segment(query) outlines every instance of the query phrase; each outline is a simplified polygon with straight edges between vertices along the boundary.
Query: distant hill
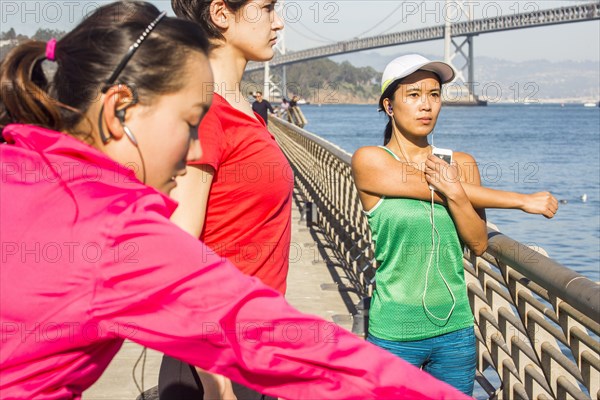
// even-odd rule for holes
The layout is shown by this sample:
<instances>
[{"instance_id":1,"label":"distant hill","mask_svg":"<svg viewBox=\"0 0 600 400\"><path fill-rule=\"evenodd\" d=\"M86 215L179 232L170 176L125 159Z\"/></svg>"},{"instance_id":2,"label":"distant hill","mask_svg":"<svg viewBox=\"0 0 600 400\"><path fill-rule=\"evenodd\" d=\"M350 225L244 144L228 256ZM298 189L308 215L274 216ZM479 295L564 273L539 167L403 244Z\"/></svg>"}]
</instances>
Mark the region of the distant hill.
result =
<instances>
[{"instance_id":1,"label":"distant hill","mask_svg":"<svg viewBox=\"0 0 600 400\"><path fill-rule=\"evenodd\" d=\"M545 60L518 62L486 57L477 57L475 70L476 86L475 93L493 102L597 102L600 98L600 66L598 62L587 61L583 62L570 61L552 62ZM375 103L379 96L379 87L383 69L392 57L373 51L368 51L309 61L299 64L294 64L287 67L287 78L288 96L296 94L312 103L334 104L341 103ZM0 33L0 59L4 58L9 50L28 37L18 34L13 29ZM244 81L247 91L262 90L263 82L262 71L244 74ZM65 32L41 29L32 38L38 40L48 40L53 37L59 38L64 36ZM273 81L277 84L281 83L282 67L272 68ZM433 59L441 59L439 55L424 55Z\"/></svg>"},{"instance_id":2,"label":"distant hill","mask_svg":"<svg viewBox=\"0 0 600 400\"><path fill-rule=\"evenodd\" d=\"M379 87L382 74L371 67L356 67L348 62L337 63L328 58L324 58L287 66L286 70L288 97L295 94L312 103L327 104L354 103L372 103L377 101L379 94ZM244 74L244 80L246 87L262 90L263 84L263 75L262 70ZM275 67L271 69L272 79L279 86L282 79L282 67Z\"/></svg>"},{"instance_id":3,"label":"distant hill","mask_svg":"<svg viewBox=\"0 0 600 400\"><path fill-rule=\"evenodd\" d=\"M597 102L600 98L600 63L590 61L582 62L571 61L551 62L547 60L537 60L518 62L480 56L476 61L475 72L475 94L493 103L498 102ZM373 52L362 52L290 65L287 69L288 92L299 93L309 101L320 103L375 103L379 96L379 88L382 72L392 57ZM247 74L248 81L262 88L262 72ZM281 68L273 68L274 82L281 82ZM424 55L432 59L441 59L440 56Z\"/></svg>"},{"instance_id":4,"label":"distant hill","mask_svg":"<svg viewBox=\"0 0 600 400\"><path fill-rule=\"evenodd\" d=\"M547 60L537 60L517 62L487 57L477 57L475 65L476 95L486 95L491 100L507 102L522 101L574 101L578 102L591 101L598 101L600 97L600 66L599 62L587 61L583 62L571 61L551 62ZM353 65L359 67L369 66L381 73L393 56L386 56L373 51L371 52L354 53L333 57L338 62L349 62ZM432 59L443 59L442 55L424 55Z\"/></svg>"}]
</instances>

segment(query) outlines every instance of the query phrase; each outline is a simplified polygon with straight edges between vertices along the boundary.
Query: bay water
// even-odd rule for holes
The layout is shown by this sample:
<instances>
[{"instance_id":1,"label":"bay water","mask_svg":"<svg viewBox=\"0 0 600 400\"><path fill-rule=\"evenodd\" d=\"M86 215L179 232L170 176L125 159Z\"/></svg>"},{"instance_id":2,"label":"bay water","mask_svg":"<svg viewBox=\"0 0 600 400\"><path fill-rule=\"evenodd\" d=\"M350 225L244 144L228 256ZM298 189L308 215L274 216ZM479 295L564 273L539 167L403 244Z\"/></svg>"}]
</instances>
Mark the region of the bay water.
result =
<instances>
[{"instance_id":1,"label":"bay water","mask_svg":"<svg viewBox=\"0 0 600 400\"><path fill-rule=\"evenodd\" d=\"M487 210L488 220L498 226L499 230L508 236L524 244L542 247L551 258L597 282L600 282L600 108L573 104L560 105L540 104L492 104L486 107L443 107L435 130L434 139L435 146L470 153L477 161L484 186L505 190L529 193L540 191L550 191L561 201L557 215L550 221L539 215L530 215L518 210ZM383 144L383 132L387 119L383 113L378 113L375 105L303 105L302 109L309 122L305 129L337 145L350 153L362 146Z\"/></svg>"}]
</instances>

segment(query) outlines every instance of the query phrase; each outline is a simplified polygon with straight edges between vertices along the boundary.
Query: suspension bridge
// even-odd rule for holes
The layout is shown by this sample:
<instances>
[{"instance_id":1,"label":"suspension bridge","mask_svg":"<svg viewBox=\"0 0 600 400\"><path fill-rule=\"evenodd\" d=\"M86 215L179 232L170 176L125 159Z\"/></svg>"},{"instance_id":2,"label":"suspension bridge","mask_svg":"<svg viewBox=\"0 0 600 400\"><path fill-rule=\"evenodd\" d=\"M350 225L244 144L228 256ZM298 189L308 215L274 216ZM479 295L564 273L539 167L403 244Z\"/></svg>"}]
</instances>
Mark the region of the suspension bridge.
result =
<instances>
[{"instance_id":1,"label":"suspension bridge","mask_svg":"<svg viewBox=\"0 0 600 400\"><path fill-rule=\"evenodd\" d=\"M285 75L285 66L306 61L343 54L393 46L444 39L445 43L444 56L446 62L452 64L457 72L457 82L462 82L466 88L469 101L475 102L474 87L474 61L475 55L473 38L478 35L513 30L596 20L600 19L600 1L555 8L477 19L473 19L473 13L468 6L469 2L450 0L446 0L444 24L405 31L349 40L286 54L284 50L268 63L249 62L246 71L248 72L265 69L264 93L272 93L274 89L282 93L286 91L276 86L271 79L270 67L284 66L282 88L286 88ZM458 21L450 14L460 8L459 15L466 16L467 21ZM460 60L464 61L461 65L457 65ZM448 7L449 3L456 7ZM285 49L285 44L281 47Z\"/></svg>"}]
</instances>

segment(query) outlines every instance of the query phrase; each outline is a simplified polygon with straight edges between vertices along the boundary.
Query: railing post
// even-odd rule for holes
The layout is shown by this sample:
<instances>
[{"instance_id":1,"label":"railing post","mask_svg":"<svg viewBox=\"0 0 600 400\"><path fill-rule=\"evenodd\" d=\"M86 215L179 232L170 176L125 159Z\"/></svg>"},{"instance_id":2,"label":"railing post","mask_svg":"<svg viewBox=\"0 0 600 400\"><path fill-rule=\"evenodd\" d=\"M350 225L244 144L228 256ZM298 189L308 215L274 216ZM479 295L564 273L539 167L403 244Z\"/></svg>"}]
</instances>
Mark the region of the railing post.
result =
<instances>
[{"instance_id":1,"label":"railing post","mask_svg":"<svg viewBox=\"0 0 600 400\"><path fill-rule=\"evenodd\" d=\"M370 297L363 297L357 302L356 307L357 313L353 317L352 333L358 336L365 337L368 331L368 321L369 317Z\"/></svg>"},{"instance_id":2,"label":"railing post","mask_svg":"<svg viewBox=\"0 0 600 400\"><path fill-rule=\"evenodd\" d=\"M304 203L304 218L306 221L306 227L309 228L314 225L314 212L315 206L313 202L312 201L308 201Z\"/></svg>"}]
</instances>

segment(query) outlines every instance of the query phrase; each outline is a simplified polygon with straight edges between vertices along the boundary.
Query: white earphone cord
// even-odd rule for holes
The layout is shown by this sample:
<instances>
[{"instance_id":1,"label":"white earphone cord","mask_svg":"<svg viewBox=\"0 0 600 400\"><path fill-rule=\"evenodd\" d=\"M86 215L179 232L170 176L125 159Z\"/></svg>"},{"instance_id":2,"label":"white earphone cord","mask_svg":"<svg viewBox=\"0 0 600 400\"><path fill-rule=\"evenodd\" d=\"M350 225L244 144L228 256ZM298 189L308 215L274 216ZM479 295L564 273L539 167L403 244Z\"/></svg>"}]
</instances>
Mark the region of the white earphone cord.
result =
<instances>
[{"instance_id":1,"label":"white earphone cord","mask_svg":"<svg viewBox=\"0 0 600 400\"><path fill-rule=\"evenodd\" d=\"M450 317L456 305L456 300L451 288L439 268L439 259L440 237L439 233L435 227L434 208L434 190L431 188L431 201L430 220L432 227L432 232L431 236L432 240L432 248L426 272L425 285L422 297L422 303L426 313L436 320L446 322ZM448 314L445 318L441 318L434 315L428 308L426 304L426 298L428 283L429 272L432 265L434 250L436 254L436 268L451 296L453 304ZM404 150L404 147L395 135L393 135L405 160L408 162L408 159ZM435 246L435 234L438 237L437 252ZM432 141L431 146L434 147L433 143L434 131L431 137ZM421 203L426 210L427 210L426 204Z\"/></svg>"},{"instance_id":2,"label":"white earphone cord","mask_svg":"<svg viewBox=\"0 0 600 400\"><path fill-rule=\"evenodd\" d=\"M439 268L439 259L440 237L439 233L435 227L434 206L434 190L431 188L431 203L430 220L432 227L432 232L431 236L432 240L432 248L426 272L425 283L422 299L423 306L427 314L429 314L434 319L445 322L449 319L456 305L456 300L451 288ZM426 297L428 285L428 278L433 258L434 250L436 254L436 268L451 296L453 304L450 310L445 318L438 317L429 310L426 304ZM435 235L437 235L437 250L435 246ZM421 203L426 210L427 207L422 203Z\"/></svg>"}]
</instances>

